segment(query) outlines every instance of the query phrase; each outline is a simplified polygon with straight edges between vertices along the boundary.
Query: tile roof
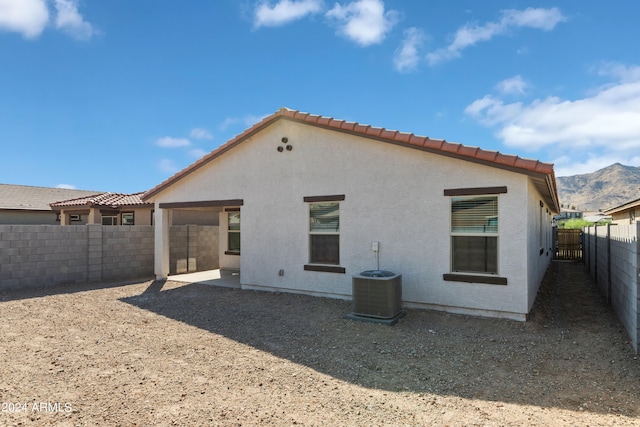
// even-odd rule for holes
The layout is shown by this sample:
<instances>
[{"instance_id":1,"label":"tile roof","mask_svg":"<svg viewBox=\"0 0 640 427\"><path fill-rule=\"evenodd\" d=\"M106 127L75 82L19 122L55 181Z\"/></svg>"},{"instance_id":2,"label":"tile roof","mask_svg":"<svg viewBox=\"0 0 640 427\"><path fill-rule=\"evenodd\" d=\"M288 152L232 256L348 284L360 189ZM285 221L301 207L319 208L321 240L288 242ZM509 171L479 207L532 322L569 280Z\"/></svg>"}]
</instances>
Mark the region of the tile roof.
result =
<instances>
[{"instance_id":1,"label":"tile roof","mask_svg":"<svg viewBox=\"0 0 640 427\"><path fill-rule=\"evenodd\" d=\"M502 153L464 145L398 131L321 116L286 108L282 108L271 115L266 117L262 120L184 169L145 193L142 200L147 199L192 172L198 169L279 119L287 119L324 128L348 133L394 144L457 158L535 176L546 176L551 191L550 197L559 210L559 205L553 164Z\"/></svg>"},{"instance_id":2,"label":"tile roof","mask_svg":"<svg viewBox=\"0 0 640 427\"><path fill-rule=\"evenodd\" d=\"M103 207L116 209L121 207L130 206L145 205L152 206L152 204L142 201L141 197L145 192L141 192L133 194L127 194L106 192L106 193L97 194L73 199L60 201L50 204L51 208L55 209L59 209L67 207Z\"/></svg>"},{"instance_id":3,"label":"tile roof","mask_svg":"<svg viewBox=\"0 0 640 427\"><path fill-rule=\"evenodd\" d=\"M51 211L50 204L60 200L82 197L99 194L101 192L83 190L19 185L7 184L0 184L0 209L23 210Z\"/></svg>"}]
</instances>

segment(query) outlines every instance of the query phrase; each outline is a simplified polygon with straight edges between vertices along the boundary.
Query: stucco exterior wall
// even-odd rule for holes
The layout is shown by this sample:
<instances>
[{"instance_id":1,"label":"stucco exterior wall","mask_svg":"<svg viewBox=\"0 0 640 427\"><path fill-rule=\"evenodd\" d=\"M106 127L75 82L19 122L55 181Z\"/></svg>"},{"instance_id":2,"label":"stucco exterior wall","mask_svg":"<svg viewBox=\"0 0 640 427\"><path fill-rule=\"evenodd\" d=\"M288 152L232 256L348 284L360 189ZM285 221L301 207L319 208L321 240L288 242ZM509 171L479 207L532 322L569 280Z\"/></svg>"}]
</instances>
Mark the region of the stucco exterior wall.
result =
<instances>
[{"instance_id":1,"label":"stucco exterior wall","mask_svg":"<svg viewBox=\"0 0 640 427\"><path fill-rule=\"evenodd\" d=\"M49 225L54 225L58 224L56 212L50 211L37 211L15 210L0 210L0 224L26 225L31 224ZM82 215L82 222L73 222L73 225L77 225L86 224L86 215Z\"/></svg>"},{"instance_id":2,"label":"stucco exterior wall","mask_svg":"<svg viewBox=\"0 0 640 427\"><path fill-rule=\"evenodd\" d=\"M526 226L525 232L527 236L526 246L527 250L527 264L522 268L527 268L528 272L528 311L532 308L540 285L544 277L546 271L553 257L552 226L553 215L549 207L542 202L542 197L533 184L523 177L527 181L528 189L528 197L522 202L526 203L527 209L526 221L522 219Z\"/></svg>"},{"instance_id":3,"label":"stucco exterior wall","mask_svg":"<svg viewBox=\"0 0 640 427\"><path fill-rule=\"evenodd\" d=\"M152 213L151 209L147 208L136 208L134 209L122 209L119 217L119 221L121 221L121 213L132 212L134 213L134 224L142 226L152 225Z\"/></svg>"},{"instance_id":4,"label":"stucco exterior wall","mask_svg":"<svg viewBox=\"0 0 640 427\"><path fill-rule=\"evenodd\" d=\"M635 208L631 208L625 211L612 214L612 222L623 224L637 223L640 219L640 207ZM630 217L634 217L633 221L631 221Z\"/></svg>"},{"instance_id":5,"label":"stucco exterior wall","mask_svg":"<svg viewBox=\"0 0 640 427\"><path fill-rule=\"evenodd\" d=\"M376 268L376 255L371 249L371 241L380 241L380 268L403 274L403 299L406 306L428 307L452 311L523 319L530 306L530 285L537 273L530 275L528 266L530 237L527 231L527 207L538 201L537 197L533 201L528 178L524 175L486 166L284 120L279 120L261 132L154 196L157 212L160 203L214 200L243 199L241 227L242 253L239 260L242 287L290 291L345 298L351 297L351 276L362 271ZM443 274L450 272L450 197L444 196L444 189L486 187L507 186L507 193L499 195L499 276L507 278L508 286L444 281ZM303 201L304 196L345 195L344 201L340 202L340 262L347 274L306 271L302 267L308 263L309 231L309 205ZM226 240L226 224L220 216L220 245ZM292 150L277 151L283 137L287 137ZM228 265L225 257L221 254L220 266ZM163 271L156 265L156 273Z\"/></svg>"}]
</instances>

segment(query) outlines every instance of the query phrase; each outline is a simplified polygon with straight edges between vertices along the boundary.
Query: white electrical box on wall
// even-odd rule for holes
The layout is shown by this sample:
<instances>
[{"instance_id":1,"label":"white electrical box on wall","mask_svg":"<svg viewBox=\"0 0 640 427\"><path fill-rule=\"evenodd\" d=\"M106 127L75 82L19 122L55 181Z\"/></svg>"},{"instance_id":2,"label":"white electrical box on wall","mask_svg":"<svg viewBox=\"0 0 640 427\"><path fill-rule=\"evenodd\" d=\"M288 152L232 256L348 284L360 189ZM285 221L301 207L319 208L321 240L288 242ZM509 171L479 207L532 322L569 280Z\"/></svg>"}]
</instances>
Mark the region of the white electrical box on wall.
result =
<instances>
[{"instance_id":1,"label":"white electrical box on wall","mask_svg":"<svg viewBox=\"0 0 640 427\"><path fill-rule=\"evenodd\" d=\"M379 250L379 242L377 241L372 241L372 251L374 252L378 252Z\"/></svg>"}]
</instances>

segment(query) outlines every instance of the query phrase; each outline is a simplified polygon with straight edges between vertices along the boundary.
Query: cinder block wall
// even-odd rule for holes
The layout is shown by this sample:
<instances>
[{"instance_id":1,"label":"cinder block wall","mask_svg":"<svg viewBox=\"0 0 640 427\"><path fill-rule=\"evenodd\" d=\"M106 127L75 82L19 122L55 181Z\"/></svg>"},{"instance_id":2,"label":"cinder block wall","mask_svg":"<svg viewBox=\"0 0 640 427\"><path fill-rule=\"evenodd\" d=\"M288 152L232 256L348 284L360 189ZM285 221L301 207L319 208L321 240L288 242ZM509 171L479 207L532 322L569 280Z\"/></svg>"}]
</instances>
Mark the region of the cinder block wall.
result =
<instances>
[{"instance_id":1,"label":"cinder block wall","mask_svg":"<svg viewBox=\"0 0 640 427\"><path fill-rule=\"evenodd\" d=\"M152 226L117 226L105 227L99 226L102 230L102 280L112 280L152 276L154 261L154 235Z\"/></svg>"},{"instance_id":2,"label":"cinder block wall","mask_svg":"<svg viewBox=\"0 0 640 427\"><path fill-rule=\"evenodd\" d=\"M153 276L153 266L154 240L152 226L123 226L109 227L98 225L75 225L70 226L50 225L0 225L0 289L31 288L49 287L61 284L75 284L117 279L131 279Z\"/></svg>"},{"instance_id":3,"label":"cinder block wall","mask_svg":"<svg viewBox=\"0 0 640 427\"><path fill-rule=\"evenodd\" d=\"M218 244L219 232L217 226L186 225L170 226L170 274L180 274L189 272L204 271L219 268Z\"/></svg>"},{"instance_id":4,"label":"cinder block wall","mask_svg":"<svg viewBox=\"0 0 640 427\"><path fill-rule=\"evenodd\" d=\"M634 224L622 224L597 227L597 234L594 226L585 229L585 246L587 246L587 266L589 272L611 304L630 337L634 348L638 352L640 343L640 243L638 239L640 235L640 223ZM607 238L607 228L609 234Z\"/></svg>"},{"instance_id":5,"label":"cinder block wall","mask_svg":"<svg viewBox=\"0 0 640 427\"><path fill-rule=\"evenodd\" d=\"M611 265L610 269L611 283L611 303L625 327L630 333L634 347L637 352L640 339L640 282L639 278L640 270L640 245L638 241L640 224L621 224L610 227L611 233L610 243L611 247Z\"/></svg>"}]
</instances>

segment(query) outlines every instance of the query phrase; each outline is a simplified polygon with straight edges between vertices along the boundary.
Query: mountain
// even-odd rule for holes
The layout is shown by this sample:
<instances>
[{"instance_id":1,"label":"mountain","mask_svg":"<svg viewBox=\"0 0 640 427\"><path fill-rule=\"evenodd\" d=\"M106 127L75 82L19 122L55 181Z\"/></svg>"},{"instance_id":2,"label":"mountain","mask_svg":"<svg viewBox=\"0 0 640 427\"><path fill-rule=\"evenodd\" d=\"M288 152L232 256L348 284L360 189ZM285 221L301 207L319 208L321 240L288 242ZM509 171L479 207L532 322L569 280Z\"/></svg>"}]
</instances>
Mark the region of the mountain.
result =
<instances>
[{"instance_id":1,"label":"mountain","mask_svg":"<svg viewBox=\"0 0 640 427\"><path fill-rule=\"evenodd\" d=\"M589 211L605 210L622 204L626 202L640 198L640 167L627 166L616 163L591 173L556 178L560 203L565 207L575 206L578 210Z\"/></svg>"}]
</instances>

